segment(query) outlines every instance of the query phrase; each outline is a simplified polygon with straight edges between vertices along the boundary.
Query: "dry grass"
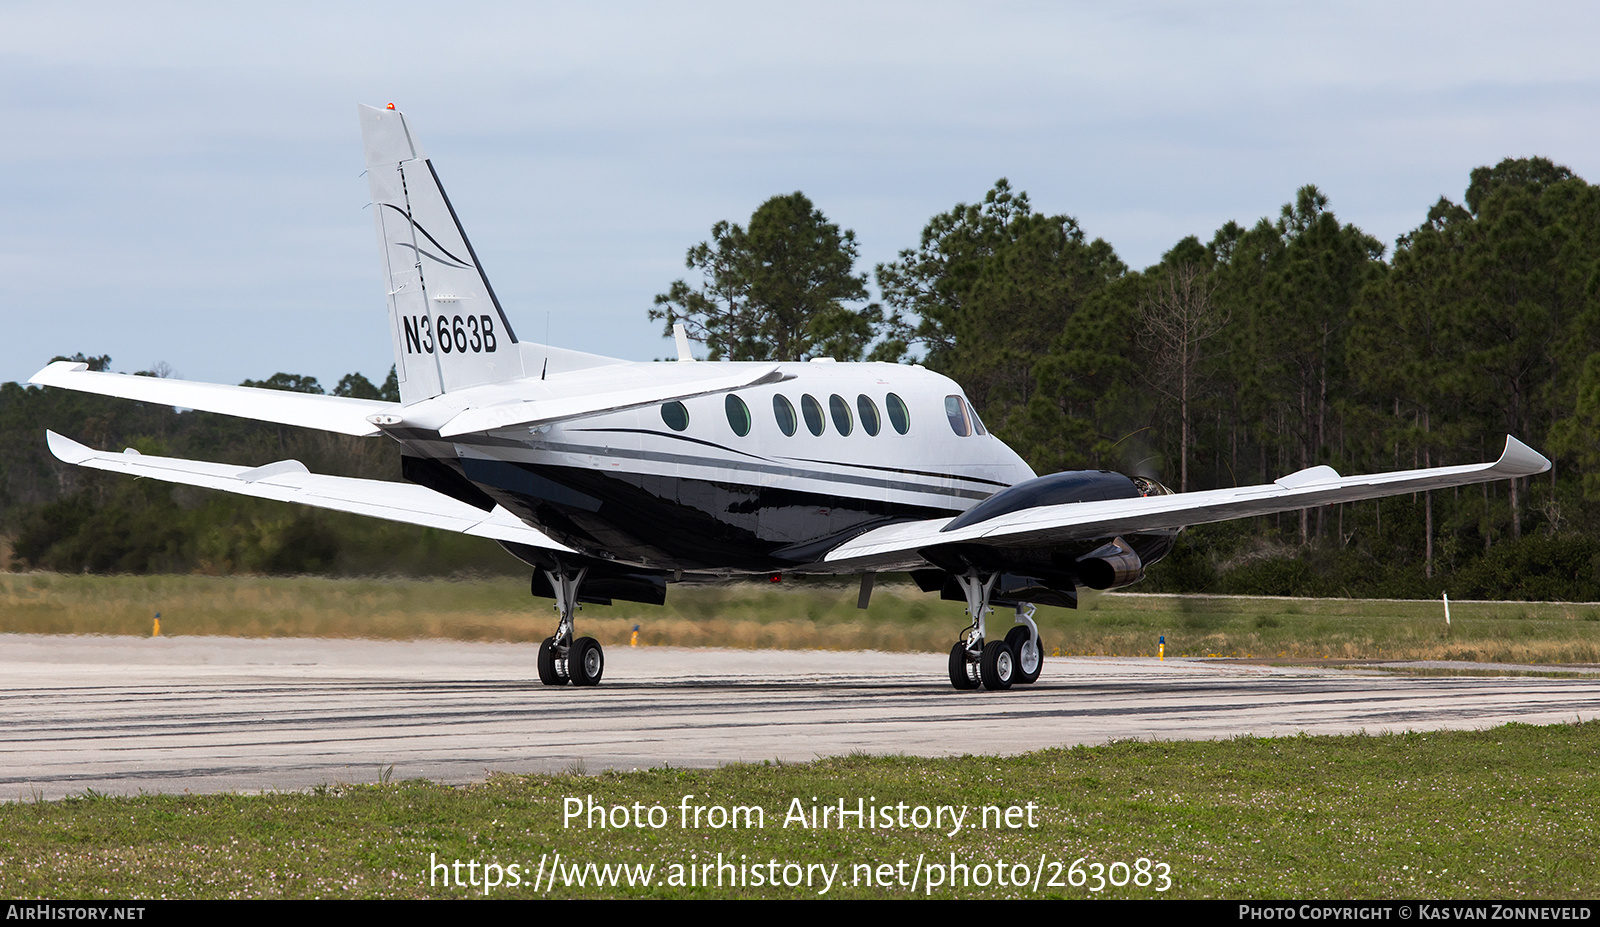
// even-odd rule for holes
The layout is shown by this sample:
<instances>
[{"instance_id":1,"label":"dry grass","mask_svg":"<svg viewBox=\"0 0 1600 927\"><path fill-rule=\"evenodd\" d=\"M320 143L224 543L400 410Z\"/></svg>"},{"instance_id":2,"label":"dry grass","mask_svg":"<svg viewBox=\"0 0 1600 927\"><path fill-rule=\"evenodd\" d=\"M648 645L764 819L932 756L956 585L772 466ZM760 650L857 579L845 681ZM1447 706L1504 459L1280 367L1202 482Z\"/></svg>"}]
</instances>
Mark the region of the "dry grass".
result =
<instances>
[{"instance_id":1,"label":"dry grass","mask_svg":"<svg viewBox=\"0 0 1600 927\"><path fill-rule=\"evenodd\" d=\"M1600 604L1452 602L1452 626L1445 627L1441 602L1420 601L1111 595L1086 597L1081 610L1039 609L1039 622L1048 654L1154 656L1163 634L1168 656L1439 660L1551 664L1600 663ZM332 637L536 641L552 632L556 618L550 600L531 598L523 581L497 578L446 580L167 576L80 576L37 573L0 575L0 633L149 635L155 613L162 613L162 634L264 637ZM901 584L879 583L868 612L857 611L854 583L790 582L671 588L664 608L627 603L586 607L578 617L580 630L608 645L626 644L636 623L644 645L943 652L966 623L962 607ZM992 621L1006 627L1009 616L997 611Z\"/></svg>"},{"instance_id":2,"label":"dry grass","mask_svg":"<svg viewBox=\"0 0 1600 927\"><path fill-rule=\"evenodd\" d=\"M313 577L85 576L38 573L0 575L0 633L149 635L158 612L164 636L321 637L537 641L553 631L556 616L551 600L531 598L523 581L494 578L445 581L398 579L337 580ZM803 584L674 587L664 608L620 602L613 606L586 606L578 617L583 632L609 644L627 644L637 623L643 644L791 649L942 650L964 622L961 607L907 589L879 587L870 613L855 609L855 586Z\"/></svg>"}]
</instances>

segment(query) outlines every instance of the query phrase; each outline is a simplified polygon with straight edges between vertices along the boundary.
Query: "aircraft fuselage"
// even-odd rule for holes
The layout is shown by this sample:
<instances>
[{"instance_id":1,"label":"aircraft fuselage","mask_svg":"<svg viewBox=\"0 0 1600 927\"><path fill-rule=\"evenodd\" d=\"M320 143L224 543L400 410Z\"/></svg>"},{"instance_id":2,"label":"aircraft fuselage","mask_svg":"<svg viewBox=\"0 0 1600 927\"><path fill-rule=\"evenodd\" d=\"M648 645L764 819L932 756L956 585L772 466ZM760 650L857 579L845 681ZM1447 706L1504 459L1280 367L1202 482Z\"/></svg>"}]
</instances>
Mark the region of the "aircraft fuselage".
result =
<instances>
[{"instance_id":1,"label":"aircraft fuselage","mask_svg":"<svg viewBox=\"0 0 1600 927\"><path fill-rule=\"evenodd\" d=\"M895 522L954 516L999 490L1035 476L1023 459L985 429L957 384L929 370L896 364L811 362L780 365L784 382L529 427L521 426L449 439L414 429L389 429L413 453L445 462L490 498L561 542L589 554L649 569L733 574L781 571L818 563L826 551L860 532Z\"/></svg>"}]
</instances>

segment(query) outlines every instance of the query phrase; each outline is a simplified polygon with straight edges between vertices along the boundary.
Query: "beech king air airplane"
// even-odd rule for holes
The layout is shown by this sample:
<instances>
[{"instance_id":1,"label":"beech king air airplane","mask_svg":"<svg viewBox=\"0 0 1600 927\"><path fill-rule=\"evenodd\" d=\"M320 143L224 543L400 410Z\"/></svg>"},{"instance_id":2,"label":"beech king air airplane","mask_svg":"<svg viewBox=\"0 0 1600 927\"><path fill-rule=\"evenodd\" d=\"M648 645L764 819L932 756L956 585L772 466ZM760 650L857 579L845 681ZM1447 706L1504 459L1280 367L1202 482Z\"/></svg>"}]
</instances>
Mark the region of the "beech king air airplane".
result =
<instances>
[{"instance_id":1,"label":"beech king air airplane","mask_svg":"<svg viewBox=\"0 0 1600 927\"><path fill-rule=\"evenodd\" d=\"M401 400L392 403L88 371L84 363L53 362L32 383L361 436L385 436L402 444L402 484L313 474L295 459L251 467L94 450L51 431L46 440L57 458L83 466L490 537L534 568L533 594L556 599L559 622L539 650L538 673L544 684L595 685L604 671L602 646L573 630L578 603L664 602L667 584L683 579L783 574L861 574L860 607L866 608L877 572L908 571L922 589L965 603L971 622L951 649L948 676L956 689L1000 689L1037 680L1042 661L1033 603L1074 607L1078 589L1127 587L1170 550L1183 526L1536 474L1550 462L1510 436L1498 462L1349 477L1319 465L1259 486L1175 494L1155 481L1098 470L1039 475L986 428L956 382L918 366L881 363L694 363L680 327L677 363L638 363L518 341L408 120L392 107L359 111ZM1015 624L1002 634L987 622L993 605L1014 608Z\"/></svg>"}]
</instances>

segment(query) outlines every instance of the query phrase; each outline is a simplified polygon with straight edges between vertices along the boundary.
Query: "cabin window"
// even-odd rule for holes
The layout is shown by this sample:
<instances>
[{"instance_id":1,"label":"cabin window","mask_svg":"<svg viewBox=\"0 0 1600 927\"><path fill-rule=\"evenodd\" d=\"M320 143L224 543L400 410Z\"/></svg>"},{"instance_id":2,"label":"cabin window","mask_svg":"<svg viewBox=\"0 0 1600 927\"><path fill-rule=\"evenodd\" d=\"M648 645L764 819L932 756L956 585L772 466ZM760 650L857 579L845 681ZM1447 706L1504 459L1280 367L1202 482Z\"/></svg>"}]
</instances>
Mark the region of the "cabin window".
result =
<instances>
[{"instance_id":1,"label":"cabin window","mask_svg":"<svg viewBox=\"0 0 1600 927\"><path fill-rule=\"evenodd\" d=\"M678 401L673 401L661 405L661 415L665 424L674 431L683 431L688 427L689 421L688 413L683 403Z\"/></svg>"},{"instance_id":2,"label":"cabin window","mask_svg":"<svg viewBox=\"0 0 1600 927\"><path fill-rule=\"evenodd\" d=\"M739 396L729 393L726 398L725 407L728 421L732 429L740 438L749 435L752 422L749 410L745 402Z\"/></svg>"},{"instance_id":3,"label":"cabin window","mask_svg":"<svg viewBox=\"0 0 1600 927\"><path fill-rule=\"evenodd\" d=\"M843 436L848 436L853 431L853 421L849 403L839 395L835 394L830 397L829 405L833 421L838 432Z\"/></svg>"},{"instance_id":4,"label":"cabin window","mask_svg":"<svg viewBox=\"0 0 1600 927\"><path fill-rule=\"evenodd\" d=\"M950 426L957 435L965 437L970 435L972 431L967 415L965 404L959 395L946 396L945 403L945 409Z\"/></svg>"},{"instance_id":5,"label":"cabin window","mask_svg":"<svg viewBox=\"0 0 1600 927\"><path fill-rule=\"evenodd\" d=\"M773 400L774 415L778 426L784 435L793 436L797 430L797 420L794 408L790 401L782 395L774 395Z\"/></svg>"},{"instance_id":6,"label":"cabin window","mask_svg":"<svg viewBox=\"0 0 1600 927\"><path fill-rule=\"evenodd\" d=\"M898 395L891 392L886 395L886 404L891 424L898 433L902 435L908 433L910 421L909 411L905 403Z\"/></svg>"},{"instance_id":7,"label":"cabin window","mask_svg":"<svg viewBox=\"0 0 1600 927\"><path fill-rule=\"evenodd\" d=\"M857 408L862 428L871 436L876 436L881 428L881 421L877 407L867 395L861 393L857 400Z\"/></svg>"},{"instance_id":8,"label":"cabin window","mask_svg":"<svg viewBox=\"0 0 1600 927\"><path fill-rule=\"evenodd\" d=\"M801 409L808 430L815 436L821 436L825 428L825 421L820 403L811 394L803 394L801 402Z\"/></svg>"}]
</instances>

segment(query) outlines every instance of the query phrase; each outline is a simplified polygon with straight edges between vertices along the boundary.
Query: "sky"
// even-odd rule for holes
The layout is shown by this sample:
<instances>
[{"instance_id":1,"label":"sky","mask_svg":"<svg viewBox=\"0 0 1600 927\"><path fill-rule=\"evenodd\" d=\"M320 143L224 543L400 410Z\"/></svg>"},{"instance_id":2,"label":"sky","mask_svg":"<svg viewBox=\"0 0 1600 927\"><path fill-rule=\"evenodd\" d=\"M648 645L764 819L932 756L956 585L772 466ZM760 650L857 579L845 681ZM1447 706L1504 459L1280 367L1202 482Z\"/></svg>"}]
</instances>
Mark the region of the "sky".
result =
<instances>
[{"instance_id":1,"label":"sky","mask_svg":"<svg viewBox=\"0 0 1600 927\"><path fill-rule=\"evenodd\" d=\"M862 273L914 246L930 217L978 199L1003 176L1041 212L1068 214L1140 269L1189 234L1206 241L1222 223L1274 217L1302 184L1317 184L1337 216L1388 243L1418 224L1441 195L1459 202L1473 167L1540 154L1600 183L1600 6L1575 3L831 3L345 4L7 3L0 10L0 381L24 380L56 354L112 355L114 370L168 369L187 379L232 383L287 372L318 377L328 387L353 370L379 382L393 363L355 105L396 103L422 140L519 338L641 361L674 354L647 310L676 278L698 282L683 257L720 219L743 223L766 198L799 190L858 240Z\"/></svg>"}]
</instances>

